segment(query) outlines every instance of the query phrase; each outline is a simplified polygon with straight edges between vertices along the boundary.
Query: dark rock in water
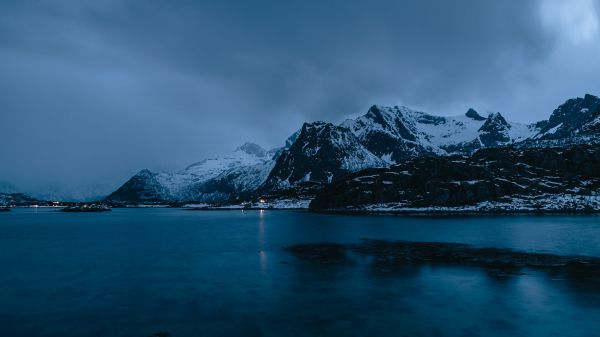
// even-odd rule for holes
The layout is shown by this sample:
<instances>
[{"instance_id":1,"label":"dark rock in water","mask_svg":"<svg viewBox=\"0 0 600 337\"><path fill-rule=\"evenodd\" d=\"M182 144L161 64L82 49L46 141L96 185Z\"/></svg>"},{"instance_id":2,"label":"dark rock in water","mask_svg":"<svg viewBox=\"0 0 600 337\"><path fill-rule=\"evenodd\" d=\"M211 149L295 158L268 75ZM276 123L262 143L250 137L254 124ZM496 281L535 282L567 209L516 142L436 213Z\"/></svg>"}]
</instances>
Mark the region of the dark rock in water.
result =
<instances>
[{"instance_id":1,"label":"dark rock in water","mask_svg":"<svg viewBox=\"0 0 600 337\"><path fill-rule=\"evenodd\" d=\"M78 205L74 206L69 206L62 209L62 212L102 212L111 211L111 208L105 205Z\"/></svg>"},{"instance_id":2,"label":"dark rock in water","mask_svg":"<svg viewBox=\"0 0 600 337\"><path fill-rule=\"evenodd\" d=\"M568 195L591 196L600 188L600 145L582 145L569 148L555 148L520 150L509 148L492 148L480 150L470 157L461 156L421 158L388 168L368 169L354 174L326 186L317 194L310 207L315 210L352 208L362 205L401 203L407 207L454 206L473 205L485 201L496 202L509 201L513 198L563 194Z\"/></svg>"},{"instance_id":3,"label":"dark rock in water","mask_svg":"<svg viewBox=\"0 0 600 337\"><path fill-rule=\"evenodd\" d=\"M0 212L6 212L10 211L10 208L6 207L0 207Z\"/></svg>"},{"instance_id":4,"label":"dark rock in water","mask_svg":"<svg viewBox=\"0 0 600 337\"><path fill-rule=\"evenodd\" d=\"M171 337L171 334L168 332L156 332L158 333L154 333L148 337Z\"/></svg>"},{"instance_id":5,"label":"dark rock in water","mask_svg":"<svg viewBox=\"0 0 600 337\"><path fill-rule=\"evenodd\" d=\"M596 257L568 256L563 256L551 254L523 252L502 248L480 248L466 244L452 243L365 240L357 244L336 244L332 243L302 244L290 246L284 249L304 260L317 263L324 263L347 262L351 253L373 257L373 263L379 267L390 270L412 264L431 264L460 265L481 267L491 270L501 270L513 273L523 268L543 269L555 272L561 272L575 276L600 277L600 258Z\"/></svg>"},{"instance_id":6,"label":"dark rock in water","mask_svg":"<svg viewBox=\"0 0 600 337\"><path fill-rule=\"evenodd\" d=\"M291 252L305 260L322 263L339 263L347 259L347 248L344 244L327 243L316 244L304 244L287 247L286 250Z\"/></svg>"}]
</instances>

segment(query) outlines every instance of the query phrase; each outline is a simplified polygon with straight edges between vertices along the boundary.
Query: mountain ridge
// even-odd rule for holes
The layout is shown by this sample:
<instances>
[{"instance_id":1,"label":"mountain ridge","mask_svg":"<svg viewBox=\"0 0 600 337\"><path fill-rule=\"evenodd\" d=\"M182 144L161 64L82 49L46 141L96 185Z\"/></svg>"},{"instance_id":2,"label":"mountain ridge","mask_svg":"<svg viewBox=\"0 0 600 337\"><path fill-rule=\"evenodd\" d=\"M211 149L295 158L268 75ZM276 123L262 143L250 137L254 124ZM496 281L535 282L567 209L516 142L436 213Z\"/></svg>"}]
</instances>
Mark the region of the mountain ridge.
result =
<instances>
[{"instance_id":1,"label":"mountain ridge","mask_svg":"<svg viewBox=\"0 0 600 337\"><path fill-rule=\"evenodd\" d=\"M546 143L575 144L589 138L595 139L600 130L600 98L587 94L582 98L569 99L554 110L547 120L525 125L508 121L498 112L482 117L474 108L459 116L437 116L404 107L371 106L367 113L354 119L349 119L338 125L326 122L306 123L286 140L285 145L268 151L253 143L245 143L229 154L195 163L180 171L164 173L142 170L104 200L108 202L120 204L127 203L196 202L220 203L254 197L260 194L272 194L279 190L288 190L300 184L328 184L351 173L373 167L384 167L423 157L470 155L479 149L509 146L541 147Z\"/></svg>"}]
</instances>

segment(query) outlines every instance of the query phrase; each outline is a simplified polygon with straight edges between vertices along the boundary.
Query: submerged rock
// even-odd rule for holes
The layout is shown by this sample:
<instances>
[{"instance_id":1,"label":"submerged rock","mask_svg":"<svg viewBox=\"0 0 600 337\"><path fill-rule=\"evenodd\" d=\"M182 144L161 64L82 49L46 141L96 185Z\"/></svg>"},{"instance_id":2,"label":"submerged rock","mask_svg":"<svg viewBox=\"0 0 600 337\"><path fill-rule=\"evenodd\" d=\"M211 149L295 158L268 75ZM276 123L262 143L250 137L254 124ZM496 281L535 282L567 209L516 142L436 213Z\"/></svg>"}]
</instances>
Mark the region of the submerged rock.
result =
<instances>
[{"instance_id":1,"label":"submerged rock","mask_svg":"<svg viewBox=\"0 0 600 337\"><path fill-rule=\"evenodd\" d=\"M437 264L475 266L497 271L516 273L523 268L541 269L556 272L564 272L571 275L600 278L600 258L596 257L574 256L565 256L543 253L522 252L504 248L480 248L468 244L454 243L367 240L363 240L360 244L315 243L294 245L284 249L304 260L319 263L326 263L343 262L350 258L351 253L374 258L373 263L382 268L390 270L408 265L423 264Z\"/></svg>"}]
</instances>

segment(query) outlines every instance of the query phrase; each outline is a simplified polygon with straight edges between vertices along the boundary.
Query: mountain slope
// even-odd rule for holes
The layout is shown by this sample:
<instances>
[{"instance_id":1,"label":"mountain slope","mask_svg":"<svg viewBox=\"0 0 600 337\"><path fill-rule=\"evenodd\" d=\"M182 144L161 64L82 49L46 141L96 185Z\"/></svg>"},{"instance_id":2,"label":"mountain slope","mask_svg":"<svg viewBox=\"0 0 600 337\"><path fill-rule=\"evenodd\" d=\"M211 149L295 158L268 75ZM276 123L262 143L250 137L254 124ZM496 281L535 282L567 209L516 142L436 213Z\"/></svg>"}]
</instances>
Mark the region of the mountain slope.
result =
<instances>
[{"instance_id":1,"label":"mountain slope","mask_svg":"<svg viewBox=\"0 0 600 337\"><path fill-rule=\"evenodd\" d=\"M43 204L47 203L47 202L36 199L22 193L0 193L0 206L27 206L39 204Z\"/></svg>"},{"instance_id":2,"label":"mountain slope","mask_svg":"<svg viewBox=\"0 0 600 337\"><path fill-rule=\"evenodd\" d=\"M418 158L459 155L471 155L477 150L510 146L523 149L594 143L600 141L600 98L590 95L580 98L570 99L556 108L548 120L528 125L508 121L498 112L484 117L471 108L464 115L447 117L437 116L403 107L372 106L366 114L355 119L349 119L339 125L323 122L306 123L285 141L287 146L267 152L256 144L246 143L231 154L199 162L177 172L155 172L142 170L106 199L110 202L123 203L150 202L208 202L212 203L250 198L259 195L276 196L285 192L288 196L311 195L321 186L343 178L348 174L368 168L389 166ZM299 191L303 193L288 193L294 190Z\"/></svg>"},{"instance_id":3,"label":"mountain slope","mask_svg":"<svg viewBox=\"0 0 600 337\"><path fill-rule=\"evenodd\" d=\"M548 200L548 195L560 195L572 200L594 198L600 187L600 145L582 145L566 149L556 148L517 150L509 147L483 149L468 157L459 156L420 158L387 168L365 170L348 176L325 187L312 202L310 207L319 210L327 209L364 208L370 205L393 205L404 208L434 207L438 206L455 207L477 204L483 202L499 202L510 203L515 200L542 200Z\"/></svg>"},{"instance_id":4,"label":"mountain slope","mask_svg":"<svg viewBox=\"0 0 600 337\"><path fill-rule=\"evenodd\" d=\"M330 182L352 172L369 167L386 166L385 162L366 149L349 129L329 123L322 122L304 123L296 139L290 147L282 152L268 177L263 189L270 189L287 188L303 182Z\"/></svg>"},{"instance_id":5,"label":"mountain slope","mask_svg":"<svg viewBox=\"0 0 600 337\"><path fill-rule=\"evenodd\" d=\"M570 99L555 109L548 120L537 123L540 131L532 138L542 140L546 140L566 138L574 136L580 133L582 127L586 124L590 123L597 115L597 111L600 106L600 98L587 94L582 98Z\"/></svg>"},{"instance_id":6,"label":"mountain slope","mask_svg":"<svg viewBox=\"0 0 600 337\"><path fill-rule=\"evenodd\" d=\"M479 148L494 146L501 146L522 140L534 134L533 128L517 123L509 123L498 113L491 114L488 118L481 117L475 110L469 109L466 114L461 116L447 117L436 116L403 107L392 107L372 106L366 114L354 120L348 120L343 124L354 132L365 147L381 158L392 164L417 157L463 153L470 153Z\"/></svg>"},{"instance_id":7,"label":"mountain slope","mask_svg":"<svg viewBox=\"0 0 600 337\"><path fill-rule=\"evenodd\" d=\"M216 202L226 200L236 194L255 189L264 182L274 163L274 151L267 151L255 144L246 143L229 154L195 163L180 171L174 172L155 172L148 170L142 170L104 200L111 203L132 203L189 202L193 201L202 202Z\"/></svg>"}]
</instances>

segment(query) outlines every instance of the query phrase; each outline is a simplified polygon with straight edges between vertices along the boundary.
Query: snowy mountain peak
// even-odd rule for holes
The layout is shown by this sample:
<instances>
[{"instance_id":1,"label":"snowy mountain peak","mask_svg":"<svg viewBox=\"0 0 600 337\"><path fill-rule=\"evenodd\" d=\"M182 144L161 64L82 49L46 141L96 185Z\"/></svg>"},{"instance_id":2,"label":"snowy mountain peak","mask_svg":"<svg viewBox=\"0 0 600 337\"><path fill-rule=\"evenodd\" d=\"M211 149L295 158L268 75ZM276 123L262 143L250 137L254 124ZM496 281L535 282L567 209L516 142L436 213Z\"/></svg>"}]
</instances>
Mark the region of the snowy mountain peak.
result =
<instances>
[{"instance_id":1,"label":"snowy mountain peak","mask_svg":"<svg viewBox=\"0 0 600 337\"><path fill-rule=\"evenodd\" d=\"M397 164L420 157L461 154L469 155L482 148L497 147L518 143L524 146L534 142L558 139L566 141L582 135L585 141L600 134L600 98L588 94L582 98L570 99L556 109L549 120L530 125L509 122L499 113L492 113L486 119L473 109L460 116L437 116L404 107L372 105L365 114L354 119L349 119L338 125L321 121L306 123L286 140L286 146L268 151L253 143L246 143L231 153L196 163L180 171L158 173L143 169L109 197L107 201L121 202L138 201L143 202L166 201L187 202L191 201L214 202L235 199L255 193L268 193L281 189L298 188L331 182L353 172L363 169Z\"/></svg>"},{"instance_id":2,"label":"snowy mountain peak","mask_svg":"<svg viewBox=\"0 0 600 337\"><path fill-rule=\"evenodd\" d=\"M494 125L499 127L503 127L509 129L511 128L511 126L506 120L499 112L494 112L496 113L491 113L489 114L487 119L483 126L479 130L484 130L493 126Z\"/></svg>"},{"instance_id":3,"label":"snowy mountain peak","mask_svg":"<svg viewBox=\"0 0 600 337\"><path fill-rule=\"evenodd\" d=\"M586 94L583 98L576 98L567 100L553 111L550 117L547 121L538 122L536 125L540 132L534 138L543 140L560 139L571 136L575 133L579 132L583 125L591 122L596 116L596 112L600 105L600 98L590 94Z\"/></svg>"},{"instance_id":4,"label":"snowy mountain peak","mask_svg":"<svg viewBox=\"0 0 600 337\"><path fill-rule=\"evenodd\" d=\"M295 142L287 149L283 151L279 157L264 186L265 189L287 188L303 182L329 182L339 178L350 172L356 171L365 168L385 165L385 162L366 149L347 127L324 122L314 122L304 124Z\"/></svg>"},{"instance_id":5,"label":"snowy mountain peak","mask_svg":"<svg viewBox=\"0 0 600 337\"><path fill-rule=\"evenodd\" d=\"M486 118L480 115L475 109L471 108L469 108L465 115L466 116L477 121L482 121L486 120Z\"/></svg>"},{"instance_id":6,"label":"snowy mountain peak","mask_svg":"<svg viewBox=\"0 0 600 337\"><path fill-rule=\"evenodd\" d=\"M308 132L315 132L315 131L319 132L329 127L333 126L333 124L322 121L314 121L316 122L304 123L297 138L299 138L304 134Z\"/></svg>"},{"instance_id":7,"label":"snowy mountain peak","mask_svg":"<svg viewBox=\"0 0 600 337\"><path fill-rule=\"evenodd\" d=\"M490 114L484 124L478 130L480 134L479 139L483 146L488 147L495 147L499 146L504 145L511 142L512 138L510 133L511 125L504 118L500 113L496 112Z\"/></svg>"},{"instance_id":8,"label":"snowy mountain peak","mask_svg":"<svg viewBox=\"0 0 600 337\"><path fill-rule=\"evenodd\" d=\"M302 130L303 129L299 129L287 138L285 144L284 148L289 148L295 142Z\"/></svg>"}]
</instances>

